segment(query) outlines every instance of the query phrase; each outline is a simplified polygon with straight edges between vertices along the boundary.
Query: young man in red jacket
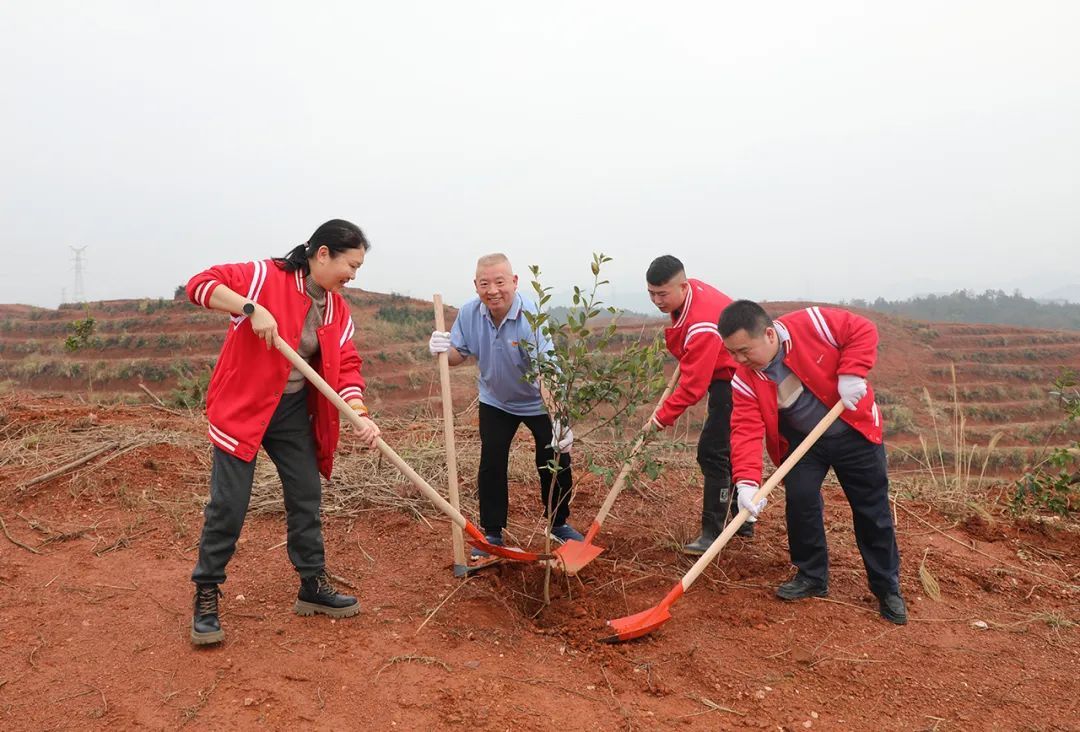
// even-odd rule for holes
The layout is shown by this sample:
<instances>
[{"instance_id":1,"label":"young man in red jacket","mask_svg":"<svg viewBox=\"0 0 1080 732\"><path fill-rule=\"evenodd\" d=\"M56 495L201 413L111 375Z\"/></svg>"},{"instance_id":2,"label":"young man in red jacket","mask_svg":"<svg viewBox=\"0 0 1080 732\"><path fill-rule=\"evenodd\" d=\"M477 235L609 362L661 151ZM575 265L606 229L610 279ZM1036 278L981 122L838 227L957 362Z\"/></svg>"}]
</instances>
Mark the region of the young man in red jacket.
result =
<instances>
[{"instance_id":1,"label":"young man in red jacket","mask_svg":"<svg viewBox=\"0 0 1080 732\"><path fill-rule=\"evenodd\" d=\"M720 313L732 300L726 294L698 280L687 278L681 261L668 254L654 259L646 273L647 286L650 298L659 310L670 315L672 325L664 330L667 349L679 361L680 375L676 389L653 414L651 420L655 429L662 430L672 425L686 409L708 396L707 416L698 443L697 458L703 474L703 501L700 535L682 548L689 555L702 555L722 531L727 522L731 505L730 420L732 406L731 379L736 366L725 349L717 327ZM753 536L753 524L749 522L740 527L739 535Z\"/></svg>"},{"instance_id":2,"label":"young man in red jacket","mask_svg":"<svg viewBox=\"0 0 1080 732\"><path fill-rule=\"evenodd\" d=\"M774 464L779 465L839 400L847 408L786 476L786 518L790 557L798 572L793 579L779 586L775 594L786 601L828 595L828 555L824 525L821 486L827 471L832 467L852 509L855 537L864 563L870 589L879 598L879 611L886 620L901 625L907 622L907 610L899 589L899 555L888 500L888 479L881 417L866 376L876 361L878 339L876 327L868 319L837 308L810 307L772 320L758 303L740 299L724 309L718 326L726 347L739 366L733 378L732 461L739 506L756 516L766 502L752 503L763 474L762 440Z\"/></svg>"}]
</instances>

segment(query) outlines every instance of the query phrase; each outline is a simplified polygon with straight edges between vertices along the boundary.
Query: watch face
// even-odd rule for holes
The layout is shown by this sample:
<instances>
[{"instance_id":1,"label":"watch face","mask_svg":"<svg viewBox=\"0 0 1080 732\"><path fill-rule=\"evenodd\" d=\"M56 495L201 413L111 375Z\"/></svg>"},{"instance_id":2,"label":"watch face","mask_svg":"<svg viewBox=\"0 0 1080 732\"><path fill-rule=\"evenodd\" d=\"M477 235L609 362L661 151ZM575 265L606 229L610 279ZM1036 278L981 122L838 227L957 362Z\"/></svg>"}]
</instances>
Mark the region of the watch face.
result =
<instances>
[{"instance_id":1,"label":"watch face","mask_svg":"<svg viewBox=\"0 0 1080 732\"><path fill-rule=\"evenodd\" d=\"M253 303L248 302L244 304L242 310L244 314L249 316L253 314L255 309Z\"/></svg>"}]
</instances>

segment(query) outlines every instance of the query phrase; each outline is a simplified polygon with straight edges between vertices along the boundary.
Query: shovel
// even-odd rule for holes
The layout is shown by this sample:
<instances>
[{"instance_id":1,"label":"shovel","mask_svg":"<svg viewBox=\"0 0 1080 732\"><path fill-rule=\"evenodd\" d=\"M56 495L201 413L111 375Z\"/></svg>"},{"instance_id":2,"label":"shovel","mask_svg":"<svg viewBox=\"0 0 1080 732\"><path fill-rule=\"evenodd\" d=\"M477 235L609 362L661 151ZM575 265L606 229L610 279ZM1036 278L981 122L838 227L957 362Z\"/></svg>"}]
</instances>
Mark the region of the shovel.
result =
<instances>
[{"instance_id":1,"label":"shovel","mask_svg":"<svg viewBox=\"0 0 1080 732\"><path fill-rule=\"evenodd\" d=\"M614 643L635 639L651 632L671 618L670 608L691 586L696 579L715 558L751 514L747 509L741 509L719 536L683 577L656 606L633 615L607 621L614 631L614 635L602 638L603 642ZM838 402L804 439L755 494L752 500L756 503L769 494L837 418L844 408L842 402Z\"/></svg>"},{"instance_id":2,"label":"shovel","mask_svg":"<svg viewBox=\"0 0 1080 732\"><path fill-rule=\"evenodd\" d=\"M448 357L444 351L438 355L438 364L443 415L444 438L447 461L448 495L449 502L453 508L460 509L454 426L454 419ZM453 571L456 577L466 576L470 569L466 561L462 531L456 524L452 524ZM433 294L433 301L436 330L445 331L445 320L443 302L441 294Z\"/></svg>"},{"instance_id":3,"label":"shovel","mask_svg":"<svg viewBox=\"0 0 1080 732\"><path fill-rule=\"evenodd\" d=\"M550 559L552 555L545 555L513 548L497 546L488 543L482 531L468 520L421 477L392 449L379 437L376 442L378 450L455 524L466 532L469 543L493 555L516 561L531 562ZM347 421L359 427L361 418L312 367L278 336L274 336L274 345L329 401L335 405Z\"/></svg>"},{"instance_id":4,"label":"shovel","mask_svg":"<svg viewBox=\"0 0 1080 732\"><path fill-rule=\"evenodd\" d=\"M568 540L554 552L563 570L569 575L574 575L604 551L604 547L597 546L592 543L617 498L623 490L626 479L637 455L641 449L652 426L647 422L642 428L637 439L622 468L583 540ZM657 405L657 410L671 394L679 377L680 371L677 365Z\"/></svg>"}]
</instances>

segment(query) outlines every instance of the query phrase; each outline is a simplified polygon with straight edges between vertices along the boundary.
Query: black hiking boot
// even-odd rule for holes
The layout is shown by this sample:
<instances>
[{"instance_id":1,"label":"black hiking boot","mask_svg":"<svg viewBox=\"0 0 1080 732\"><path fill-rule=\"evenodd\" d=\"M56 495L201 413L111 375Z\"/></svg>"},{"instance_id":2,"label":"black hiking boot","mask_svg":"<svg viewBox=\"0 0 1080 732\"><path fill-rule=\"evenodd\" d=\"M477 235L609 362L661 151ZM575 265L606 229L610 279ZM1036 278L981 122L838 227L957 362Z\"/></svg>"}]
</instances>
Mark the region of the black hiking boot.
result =
<instances>
[{"instance_id":1,"label":"black hiking boot","mask_svg":"<svg viewBox=\"0 0 1080 732\"><path fill-rule=\"evenodd\" d=\"M902 597L897 593L889 593L879 598L879 610L882 617L890 622L899 625L905 625L908 620L906 605Z\"/></svg>"},{"instance_id":2,"label":"black hiking boot","mask_svg":"<svg viewBox=\"0 0 1080 732\"><path fill-rule=\"evenodd\" d=\"M197 584L193 602L193 616L191 630L191 642L195 645L207 645L219 643L224 639L224 633L221 627L218 612L218 598L223 595L216 584Z\"/></svg>"},{"instance_id":3,"label":"black hiking boot","mask_svg":"<svg viewBox=\"0 0 1080 732\"><path fill-rule=\"evenodd\" d=\"M828 585L808 578L798 573L793 579L780 585L776 591L776 596L783 600L790 601L813 597L828 597Z\"/></svg>"},{"instance_id":4,"label":"black hiking boot","mask_svg":"<svg viewBox=\"0 0 1080 732\"><path fill-rule=\"evenodd\" d=\"M334 618L342 618L356 615L360 610L360 605L356 597L337 593L332 585L326 572L322 572L310 578L302 578L297 600L294 606L294 611L300 616L310 616L318 613L327 615Z\"/></svg>"},{"instance_id":5,"label":"black hiking boot","mask_svg":"<svg viewBox=\"0 0 1080 732\"><path fill-rule=\"evenodd\" d=\"M701 534L694 540L682 546L681 550L683 554L691 556L701 556L708 550L717 537Z\"/></svg>"}]
</instances>

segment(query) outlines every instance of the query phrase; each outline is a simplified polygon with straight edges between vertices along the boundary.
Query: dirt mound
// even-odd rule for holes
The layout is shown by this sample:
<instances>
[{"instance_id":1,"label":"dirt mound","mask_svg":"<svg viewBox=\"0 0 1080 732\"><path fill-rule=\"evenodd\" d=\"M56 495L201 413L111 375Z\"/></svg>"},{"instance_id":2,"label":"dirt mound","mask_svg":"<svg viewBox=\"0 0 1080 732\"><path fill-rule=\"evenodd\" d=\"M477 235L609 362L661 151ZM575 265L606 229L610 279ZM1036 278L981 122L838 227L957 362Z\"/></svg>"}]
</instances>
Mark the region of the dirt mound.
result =
<instances>
[{"instance_id":1,"label":"dirt mound","mask_svg":"<svg viewBox=\"0 0 1080 732\"><path fill-rule=\"evenodd\" d=\"M692 533L700 506L692 456L673 456L661 479L625 492L599 538L606 551L577 578L555 577L550 607L541 607L543 568L503 563L463 582L452 577L449 528L442 519L357 503L324 521L330 569L360 595L364 611L353 619L300 618L291 611L297 583L284 551L284 517L272 512L249 517L223 592L224 645L196 650L188 642L191 584L208 463L203 420L143 406L93 406L8 392L0 396L0 511L8 537L0 537L0 721L5 729L318 728L539 730L684 729L1076 729L1080 539L1074 528L1050 521L1016 524L997 511L959 522L928 505L900 499L897 508L903 586L912 618L904 628L879 619L854 544L849 513L837 487L826 487L826 517L833 563L830 598L785 605L771 590L789 574L779 495L766 510L754 540L735 539L674 609L674 618L647 639L613 646L598 643L606 620L654 605L691 564L672 547ZM538 509L534 485L522 481L512 486L512 530L520 543L537 546ZM597 508L605 488L597 477L580 470L574 520L583 525ZM100 455L48 481L32 480L71 461L95 444L107 447ZM940 588L941 600L930 599L920 579L920 564ZM407 457L416 430L387 436ZM463 470L464 494L472 494L472 477Z\"/></svg>"}]
</instances>

